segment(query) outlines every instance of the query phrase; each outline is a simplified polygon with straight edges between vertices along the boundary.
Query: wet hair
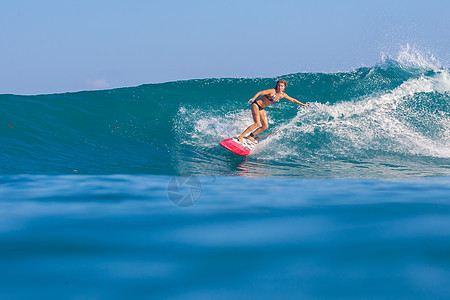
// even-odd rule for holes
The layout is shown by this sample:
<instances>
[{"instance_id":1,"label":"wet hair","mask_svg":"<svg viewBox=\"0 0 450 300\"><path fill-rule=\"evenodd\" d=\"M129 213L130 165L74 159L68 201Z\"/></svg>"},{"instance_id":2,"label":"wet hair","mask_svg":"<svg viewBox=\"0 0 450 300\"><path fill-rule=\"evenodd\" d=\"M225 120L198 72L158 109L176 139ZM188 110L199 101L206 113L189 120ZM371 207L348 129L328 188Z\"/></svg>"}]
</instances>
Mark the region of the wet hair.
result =
<instances>
[{"instance_id":1,"label":"wet hair","mask_svg":"<svg viewBox=\"0 0 450 300\"><path fill-rule=\"evenodd\" d=\"M287 87L287 83L286 80L282 79L278 79L275 88L276 90L279 83L283 83L285 86L286 87Z\"/></svg>"}]
</instances>

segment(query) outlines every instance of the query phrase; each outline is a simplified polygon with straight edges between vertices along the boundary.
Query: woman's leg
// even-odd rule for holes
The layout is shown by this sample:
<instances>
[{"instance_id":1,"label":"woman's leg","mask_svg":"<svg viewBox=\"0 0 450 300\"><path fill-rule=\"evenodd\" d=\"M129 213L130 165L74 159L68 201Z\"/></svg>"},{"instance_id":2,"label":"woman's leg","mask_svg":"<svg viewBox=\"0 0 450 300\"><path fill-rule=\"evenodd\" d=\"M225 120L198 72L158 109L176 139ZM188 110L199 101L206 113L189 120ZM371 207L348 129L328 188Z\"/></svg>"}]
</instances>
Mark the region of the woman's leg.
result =
<instances>
[{"instance_id":1,"label":"woman's leg","mask_svg":"<svg viewBox=\"0 0 450 300\"><path fill-rule=\"evenodd\" d=\"M269 125L268 126L268 121L266 113L264 110L262 110L259 112L260 116L260 121L262 126L253 132L253 135L255 135L259 134L267 129L268 129Z\"/></svg>"},{"instance_id":2,"label":"woman's leg","mask_svg":"<svg viewBox=\"0 0 450 300\"><path fill-rule=\"evenodd\" d=\"M240 142L243 142L243 138L249 133L259 127L260 127L260 111L257 105L252 103L251 108L254 124L250 125L242 134L237 137Z\"/></svg>"}]
</instances>

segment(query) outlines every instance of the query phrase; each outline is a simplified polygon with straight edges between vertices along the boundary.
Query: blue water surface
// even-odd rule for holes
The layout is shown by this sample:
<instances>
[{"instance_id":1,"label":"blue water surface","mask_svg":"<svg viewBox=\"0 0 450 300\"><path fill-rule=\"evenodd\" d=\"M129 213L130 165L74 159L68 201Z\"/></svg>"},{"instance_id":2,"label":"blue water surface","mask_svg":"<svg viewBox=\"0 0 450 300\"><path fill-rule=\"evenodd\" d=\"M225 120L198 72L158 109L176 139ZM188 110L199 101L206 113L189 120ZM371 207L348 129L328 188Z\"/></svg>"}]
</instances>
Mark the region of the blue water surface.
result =
<instances>
[{"instance_id":1,"label":"blue water surface","mask_svg":"<svg viewBox=\"0 0 450 300\"><path fill-rule=\"evenodd\" d=\"M240 157L219 146L220 141L240 134L253 122L248 101L256 92L274 87L277 78L212 78L145 85L119 89L33 96L0 94L0 299L340 299L449 299L450 295L450 73L447 68L437 66L407 48L397 61L387 58L375 66L336 73L299 73L281 76L288 84L285 93L311 106L299 106L285 99L266 108L270 134L246 157Z\"/></svg>"},{"instance_id":2,"label":"blue water surface","mask_svg":"<svg viewBox=\"0 0 450 300\"><path fill-rule=\"evenodd\" d=\"M416 299L431 298L447 298L450 294L450 177L391 180L272 178L204 177L180 178L154 175L63 176L9 175L0 177L0 283L1 299L31 299L43 294L48 299L169 299L328 298ZM191 202L181 207L174 203L171 194L190 195ZM175 178L179 184L178 191L173 184Z\"/></svg>"}]
</instances>

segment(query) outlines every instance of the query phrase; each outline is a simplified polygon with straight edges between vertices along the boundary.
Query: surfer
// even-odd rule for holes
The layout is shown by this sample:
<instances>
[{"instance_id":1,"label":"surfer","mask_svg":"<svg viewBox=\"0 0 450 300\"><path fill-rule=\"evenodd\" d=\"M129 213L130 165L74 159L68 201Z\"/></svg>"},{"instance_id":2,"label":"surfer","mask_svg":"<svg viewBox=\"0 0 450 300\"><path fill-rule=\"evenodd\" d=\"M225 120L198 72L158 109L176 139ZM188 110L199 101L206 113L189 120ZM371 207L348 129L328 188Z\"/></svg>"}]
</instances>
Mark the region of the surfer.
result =
<instances>
[{"instance_id":1,"label":"surfer","mask_svg":"<svg viewBox=\"0 0 450 300\"><path fill-rule=\"evenodd\" d=\"M264 108L272 103L278 103L283 97L290 101L296 104L304 106L311 106L308 104L304 104L297 100L287 95L284 91L287 86L287 82L283 79L278 79L275 89L269 89L259 92L252 98L247 102L251 103L251 110L253 118L254 123L247 128L242 134L237 137L238 141L242 143L245 136L248 134L247 138L254 143L258 142L253 138L265 130L269 127L266 113Z\"/></svg>"}]
</instances>

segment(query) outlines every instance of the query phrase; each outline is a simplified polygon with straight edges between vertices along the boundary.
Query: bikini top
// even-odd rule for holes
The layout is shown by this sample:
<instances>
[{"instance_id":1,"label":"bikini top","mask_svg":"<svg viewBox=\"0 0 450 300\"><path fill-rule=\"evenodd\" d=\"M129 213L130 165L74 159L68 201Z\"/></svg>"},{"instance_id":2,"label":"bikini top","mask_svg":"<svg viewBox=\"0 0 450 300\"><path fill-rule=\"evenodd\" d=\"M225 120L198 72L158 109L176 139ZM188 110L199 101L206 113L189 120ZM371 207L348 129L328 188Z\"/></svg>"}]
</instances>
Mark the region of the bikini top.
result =
<instances>
[{"instance_id":1,"label":"bikini top","mask_svg":"<svg viewBox=\"0 0 450 300\"><path fill-rule=\"evenodd\" d=\"M281 97L281 94L280 97L276 100L275 101L275 96L277 95L276 91L275 93L272 97L268 98L270 97L267 98L273 103L278 103L280 101Z\"/></svg>"}]
</instances>

